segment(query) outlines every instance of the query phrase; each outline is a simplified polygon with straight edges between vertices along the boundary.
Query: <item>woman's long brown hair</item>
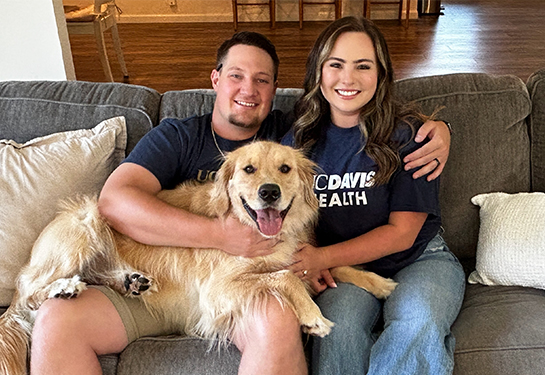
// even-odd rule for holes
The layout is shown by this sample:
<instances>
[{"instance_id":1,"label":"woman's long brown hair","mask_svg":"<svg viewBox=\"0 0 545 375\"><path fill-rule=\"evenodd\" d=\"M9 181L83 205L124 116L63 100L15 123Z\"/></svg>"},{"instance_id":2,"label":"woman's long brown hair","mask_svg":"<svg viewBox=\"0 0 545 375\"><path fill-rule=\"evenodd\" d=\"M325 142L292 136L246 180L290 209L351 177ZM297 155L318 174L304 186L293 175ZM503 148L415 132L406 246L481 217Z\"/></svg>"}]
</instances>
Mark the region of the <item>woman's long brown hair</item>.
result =
<instances>
[{"instance_id":1,"label":"woman's long brown hair","mask_svg":"<svg viewBox=\"0 0 545 375\"><path fill-rule=\"evenodd\" d=\"M401 163L398 150L400 146L392 141L392 136L397 124L402 120L415 131L412 123L416 120L423 121L427 119L410 105L401 103L394 98L394 78L391 60L386 42L380 30L369 20L359 17L345 17L331 23L318 37L308 57L306 67L306 74L304 82L304 93L295 106L296 121L294 125L295 146L309 153L320 136L321 127L330 122L330 105L324 97L320 88L323 64L330 55L336 41L341 34L348 32L363 32L371 38L375 50L378 72L378 80L375 95L361 110L359 118L359 126L365 142L362 151L365 151L379 167L374 179L377 184L387 183Z\"/></svg>"}]
</instances>

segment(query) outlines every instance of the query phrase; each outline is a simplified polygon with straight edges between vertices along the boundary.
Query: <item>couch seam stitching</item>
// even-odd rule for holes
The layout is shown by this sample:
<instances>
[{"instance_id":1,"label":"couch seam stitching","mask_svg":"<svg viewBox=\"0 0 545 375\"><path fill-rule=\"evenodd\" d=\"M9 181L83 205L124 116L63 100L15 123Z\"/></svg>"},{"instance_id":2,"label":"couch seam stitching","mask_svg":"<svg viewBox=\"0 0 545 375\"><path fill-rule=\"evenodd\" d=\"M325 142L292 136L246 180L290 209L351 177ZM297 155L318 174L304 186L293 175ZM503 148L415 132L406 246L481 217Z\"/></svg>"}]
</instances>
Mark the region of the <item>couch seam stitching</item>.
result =
<instances>
[{"instance_id":1,"label":"couch seam stitching","mask_svg":"<svg viewBox=\"0 0 545 375\"><path fill-rule=\"evenodd\" d=\"M545 346L525 346L523 347L518 347L496 348L480 348L461 350L457 350L456 349L455 354L469 354L479 352L485 352L506 351L513 351L528 350L545 349Z\"/></svg>"}]
</instances>

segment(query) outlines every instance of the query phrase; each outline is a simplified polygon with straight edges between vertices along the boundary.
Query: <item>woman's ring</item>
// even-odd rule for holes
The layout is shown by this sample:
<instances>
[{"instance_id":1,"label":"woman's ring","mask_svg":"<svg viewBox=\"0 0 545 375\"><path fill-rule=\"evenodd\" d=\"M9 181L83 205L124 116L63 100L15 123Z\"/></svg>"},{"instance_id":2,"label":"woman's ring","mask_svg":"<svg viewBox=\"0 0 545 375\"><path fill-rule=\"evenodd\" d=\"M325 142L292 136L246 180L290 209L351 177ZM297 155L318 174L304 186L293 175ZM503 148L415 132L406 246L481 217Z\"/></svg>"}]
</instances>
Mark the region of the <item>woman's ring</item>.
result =
<instances>
[{"instance_id":1,"label":"woman's ring","mask_svg":"<svg viewBox=\"0 0 545 375\"><path fill-rule=\"evenodd\" d=\"M302 273L303 276L306 276L308 274L308 270L303 270Z\"/></svg>"}]
</instances>

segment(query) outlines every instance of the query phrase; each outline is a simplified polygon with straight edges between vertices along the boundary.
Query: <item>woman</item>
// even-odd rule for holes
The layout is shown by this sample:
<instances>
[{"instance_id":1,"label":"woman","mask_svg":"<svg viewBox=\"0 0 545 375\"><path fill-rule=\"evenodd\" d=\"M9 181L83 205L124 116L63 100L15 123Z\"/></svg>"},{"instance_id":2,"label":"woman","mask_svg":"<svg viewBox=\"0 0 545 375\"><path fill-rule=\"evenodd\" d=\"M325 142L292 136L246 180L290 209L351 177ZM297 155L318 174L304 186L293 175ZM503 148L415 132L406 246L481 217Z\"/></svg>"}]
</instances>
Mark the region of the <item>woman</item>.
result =
<instances>
[{"instance_id":1,"label":"woman","mask_svg":"<svg viewBox=\"0 0 545 375\"><path fill-rule=\"evenodd\" d=\"M297 122L283 142L305 150L319 166L314 188L320 203L320 217L316 233L318 248L305 243L291 269L309 282L318 293L317 302L325 316L336 323L330 336L313 341L312 374L348 375L353 374L393 374L438 375L452 373L454 341L450 328L460 310L465 284L463 269L440 235L441 221L438 200L439 180L413 179L410 171L405 171L401 161L408 154L422 146L414 141L414 133L426 118L408 106L399 103L394 99L392 65L384 37L372 22L362 18L346 17L334 22L321 33L308 57L303 96L296 105ZM360 265L385 277L391 277L400 284L384 302L350 284L335 285L327 269L342 265Z\"/></svg>"}]
</instances>

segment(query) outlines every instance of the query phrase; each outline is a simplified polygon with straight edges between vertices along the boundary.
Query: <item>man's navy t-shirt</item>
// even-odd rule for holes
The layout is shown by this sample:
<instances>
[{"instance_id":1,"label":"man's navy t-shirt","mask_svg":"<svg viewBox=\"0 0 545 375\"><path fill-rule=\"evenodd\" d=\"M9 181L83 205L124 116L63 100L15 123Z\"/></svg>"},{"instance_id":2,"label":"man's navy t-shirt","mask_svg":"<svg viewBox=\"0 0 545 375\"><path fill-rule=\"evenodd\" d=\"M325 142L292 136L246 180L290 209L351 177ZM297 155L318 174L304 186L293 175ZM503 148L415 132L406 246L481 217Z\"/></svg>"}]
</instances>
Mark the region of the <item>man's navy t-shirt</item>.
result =
<instances>
[{"instance_id":1,"label":"man's navy t-shirt","mask_svg":"<svg viewBox=\"0 0 545 375\"><path fill-rule=\"evenodd\" d=\"M387 184L377 186L373 182L373 177L377 170L377 164L361 149L364 141L359 127L341 128L330 123L324 126L320 137L312 152L310 157L320 168L314 180L314 190L319 202L320 212L316 235L319 246L326 246L342 242L356 237L388 223L390 212L395 211L426 212L428 216L413 246L407 250L387 256L366 264L365 268L386 277L391 277L401 269L412 262L421 255L429 241L437 234L441 224L438 196L439 183L438 179L428 182L425 177L414 180L412 176L413 171L405 171L401 166L395 173ZM412 141L412 130L407 126L399 127L393 138L403 146L400 150L400 159L423 145ZM291 130L283 140L283 144L293 145L293 133Z\"/></svg>"},{"instance_id":2,"label":"man's navy t-shirt","mask_svg":"<svg viewBox=\"0 0 545 375\"><path fill-rule=\"evenodd\" d=\"M124 162L135 163L142 166L154 174L161 184L162 189L171 189L181 182L192 179L202 181L213 180L217 171L223 162L222 156L215 144L212 134L211 122L212 114L182 119L169 118L162 120L160 124L145 135L139 142ZM262 124L257 134L256 139L279 141L291 126L290 122L282 112L276 110L271 112ZM215 136L219 147L225 153L233 150L253 140L255 138L239 141L233 141L225 139L216 134Z\"/></svg>"}]
</instances>

